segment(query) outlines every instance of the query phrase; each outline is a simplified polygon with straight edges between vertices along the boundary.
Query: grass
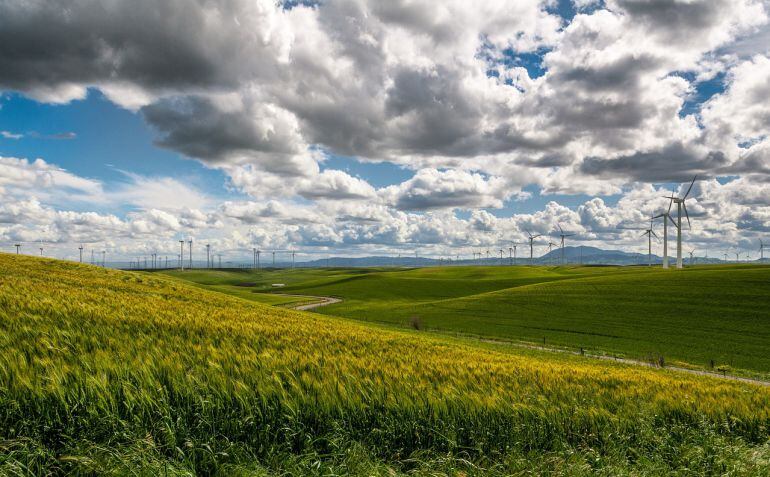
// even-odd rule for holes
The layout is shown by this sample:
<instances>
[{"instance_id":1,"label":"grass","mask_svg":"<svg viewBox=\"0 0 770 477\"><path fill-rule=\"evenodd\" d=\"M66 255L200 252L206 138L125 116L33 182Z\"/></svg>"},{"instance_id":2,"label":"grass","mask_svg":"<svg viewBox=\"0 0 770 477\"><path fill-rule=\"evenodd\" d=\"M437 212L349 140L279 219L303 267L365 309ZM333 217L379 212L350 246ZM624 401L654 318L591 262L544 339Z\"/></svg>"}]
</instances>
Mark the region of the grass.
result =
<instances>
[{"instance_id":1,"label":"grass","mask_svg":"<svg viewBox=\"0 0 770 477\"><path fill-rule=\"evenodd\" d=\"M114 271L72 263L2 254L0 264L0 474L267 475L510 475L514 474L613 475L709 474L766 475L770 470L770 388L531 351L512 351L424 333L382 329L345 320L261 305L219 293L214 293L159 275Z\"/></svg>"},{"instance_id":2,"label":"grass","mask_svg":"<svg viewBox=\"0 0 770 477\"><path fill-rule=\"evenodd\" d=\"M770 266L733 265L728 266L699 266L679 271L642 267L453 267L398 270L307 270L259 272L242 272L239 279L268 283L277 275L287 284L286 293L336 296L345 300L341 303L317 309L321 313L406 327L417 317L423 328L497 339L514 340L623 356L633 359L651 359L662 356L666 362L705 369L727 367L734 373L770 378L770 272ZM234 280L233 275L223 275L222 280ZM253 290L270 291L258 284Z\"/></svg>"}]
</instances>

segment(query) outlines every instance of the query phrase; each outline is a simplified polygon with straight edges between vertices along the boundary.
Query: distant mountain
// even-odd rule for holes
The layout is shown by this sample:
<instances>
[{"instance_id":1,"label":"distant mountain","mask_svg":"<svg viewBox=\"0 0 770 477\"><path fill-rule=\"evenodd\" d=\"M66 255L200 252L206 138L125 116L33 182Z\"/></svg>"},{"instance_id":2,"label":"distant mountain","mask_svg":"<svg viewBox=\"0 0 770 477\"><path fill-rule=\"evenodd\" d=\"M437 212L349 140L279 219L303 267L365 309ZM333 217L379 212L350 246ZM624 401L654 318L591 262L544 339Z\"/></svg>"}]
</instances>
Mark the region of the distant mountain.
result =
<instances>
[{"instance_id":1,"label":"distant mountain","mask_svg":"<svg viewBox=\"0 0 770 477\"><path fill-rule=\"evenodd\" d=\"M332 257L302 262L298 261L294 266L308 268L335 267L340 268L371 267L417 267L471 265L510 265L512 261L506 253L501 261L499 251L497 256L473 260L468 258L457 260L456 258L442 259L408 256L399 257L385 256L351 257ZM586 246L569 246L564 248L564 264L569 265L645 265L649 262L647 254L617 250L607 250ZM555 249L545 255L533 257L532 265L561 265L561 249ZM236 260L220 262L223 268L251 268L252 261ZM519 246L516 265L526 265L530 264L528 247ZM710 264L727 263L715 257L705 258L695 256L695 264ZM114 262L106 266L117 268L134 268L133 264ZM291 268L291 262L281 261L275 263L275 268ZM264 260L264 255L261 264L262 268L273 268L272 261ZM659 266L662 262L662 257L653 254L652 263ZM205 262L196 262L194 268L204 268ZM672 267L676 260L675 256L670 256ZM690 264L689 255L684 260L686 265ZM750 263L761 263L758 259ZM770 263L769 259L764 261Z\"/></svg>"},{"instance_id":2,"label":"distant mountain","mask_svg":"<svg viewBox=\"0 0 770 477\"><path fill-rule=\"evenodd\" d=\"M502 260L499 256L474 260L468 259L439 259L419 257L385 257L381 256L363 257L335 257L299 263L296 266L307 267L386 267L390 266L417 267L449 265L509 265L512 261L506 253ZM647 254L617 250L606 250L594 247L584 246L569 246L564 248L564 264L600 265L646 265L649 259ZM532 263L538 265L561 264L562 249L555 249L544 255L534 257ZM528 252L525 247L520 247L516 261L516 265L525 265L530 263ZM709 264L724 263L716 258L695 257L695 264ZM660 256L652 255L652 263L659 265L663 262ZM675 264L675 256L670 256L670 263ZM685 264L689 264L689 257L685 257Z\"/></svg>"}]
</instances>

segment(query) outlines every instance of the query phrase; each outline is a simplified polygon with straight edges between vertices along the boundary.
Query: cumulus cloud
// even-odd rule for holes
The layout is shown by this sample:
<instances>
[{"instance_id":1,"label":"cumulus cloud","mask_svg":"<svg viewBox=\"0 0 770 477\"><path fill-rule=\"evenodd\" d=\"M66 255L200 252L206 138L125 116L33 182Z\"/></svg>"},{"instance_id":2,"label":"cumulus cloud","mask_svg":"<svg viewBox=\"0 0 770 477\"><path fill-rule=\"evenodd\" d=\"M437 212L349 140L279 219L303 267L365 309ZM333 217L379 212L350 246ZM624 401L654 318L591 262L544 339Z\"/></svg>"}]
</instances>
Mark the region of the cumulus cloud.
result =
<instances>
[{"instance_id":1,"label":"cumulus cloud","mask_svg":"<svg viewBox=\"0 0 770 477\"><path fill-rule=\"evenodd\" d=\"M474 174L463 171L451 170L421 169L412 178L398 185L385 188L381 193L387 202L402 210L426 210L444 208L460 208L469 209L489 207L501 207L504 200L513 195L514 191L509 188L503 179L495 177L486 178L479 174Z\"/></svg>"},{"instance_id":2,"label":"cumulus cloud","mask_svg":"<svg viewBox=\"0 0 770 477\"><path fill-rule=\"evenodd\" d=\"M129 175L121 187L78 176L42 160L0 158L0 194L19 199L1 212L6 236L35 235L83 240L89 227L129 238L210 232L218 247L238 247L252 239L278 246L303 243L317 247L376 244L420 244L472 246L522 238L523 229L550 234L559 223L589 240L609 240L618 226L638 222L662 206L660 184L686 180L696 173L705 178L690 209L701 219L692 233L704 240L715 240L720 219L728 234L759 233L766 225L765 187L770 181L769 110L770 59L767 48L768 4L760 0L576 0L577 15L568 21L554 12L552 1L382 1L354 0L285 5L269 0L131 2L76 0L65 2L1 2L0 12L0 91L15 91L42 102L63 103L80 100L94 87L116 104L136 112L155 130L156 144L225 172L230 187L251 197L219 203L180 179ZM344 155L360 161L386 161L414 171L411 179L376 188L365 177L323 166L329 155ZM494 211L525 197L527 185L544 194L600 195L570 209L553 200L534 212L502 217ZM128 207L130 214L75 212L88 202ZM703 81L718 84L711 98L700 98ZM21 139L19 132L2 131L3 140ZM456 209L471 212L458 219Z\"/></svg>"}]
</instances>

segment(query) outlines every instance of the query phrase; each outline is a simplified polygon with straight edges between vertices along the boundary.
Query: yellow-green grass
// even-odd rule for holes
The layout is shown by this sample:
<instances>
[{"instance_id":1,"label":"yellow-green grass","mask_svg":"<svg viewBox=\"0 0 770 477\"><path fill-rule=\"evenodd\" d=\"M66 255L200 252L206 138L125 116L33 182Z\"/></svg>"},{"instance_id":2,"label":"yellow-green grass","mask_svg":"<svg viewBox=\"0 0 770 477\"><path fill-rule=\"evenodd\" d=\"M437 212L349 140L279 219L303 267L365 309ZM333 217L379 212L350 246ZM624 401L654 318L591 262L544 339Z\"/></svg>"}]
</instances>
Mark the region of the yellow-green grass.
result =
<instances>
[{"instance_id":1,"label":"yellow-green grass","mask_svg":"<svg viewBox=\"0 0 770 477\"><path fill-rule=\"evenodd\" d=\"M288 292L341 297L343 302L316 310L322 313L407 327L417 320L425 328L509 340L520 340L593 352L617 354L635 359L656 359L662 356L664 361L704 368L729 366L734 373L757 375L764 378L770 376L770 266L748 265L694 267L679 271L642 267L451 267L393 271L373 271L348 275L338 269L323 280L317 271L290 274ZM262 273L263 280L270 280L270 273Z\"/></svg>"},{"instance_id":2,"label":"yellow-green grass","mask_svg":"<svg viewBox=\"0 0 770 477\"><path fill-rule=\"evenodd\" d=\"M462 475L502 475L550 472L573 475L725 473L765 476L770 469L770 388L529 351L504 352L456 340L374 327L344 320L260 305L151 274L121 272L45 259L0 255L0 474L93 473L260 475L287 473L298 475L392 475L404 472Z\"/></svg>"}]
</instances>

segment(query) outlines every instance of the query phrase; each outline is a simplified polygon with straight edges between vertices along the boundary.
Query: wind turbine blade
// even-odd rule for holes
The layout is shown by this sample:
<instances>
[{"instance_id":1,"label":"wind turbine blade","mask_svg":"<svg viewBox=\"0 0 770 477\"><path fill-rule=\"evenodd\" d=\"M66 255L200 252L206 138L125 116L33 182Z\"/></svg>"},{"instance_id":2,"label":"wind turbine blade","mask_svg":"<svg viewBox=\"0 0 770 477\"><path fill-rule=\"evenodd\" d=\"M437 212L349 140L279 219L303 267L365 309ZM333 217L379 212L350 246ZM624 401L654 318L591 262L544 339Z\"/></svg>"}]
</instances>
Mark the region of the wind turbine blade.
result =
<instances>
[{"instance_id":1,"label":"wind turbine blade","mask_svg":"<svg viewBox=\"0 0 770 477\"><path fill-rule=\"evenodd\" d=\"M650 231L654 237L659 238L656 233L652 230L650 230Z\"/></svg>"},{"instance_id":2,"label":"wind turbine blade","mask_svg":"<svg viewBox=\"0 0 770 477\"><path fill-rule=\"evenodd\" d=\"M691 225L685 202L683 200L682 204L687 220L688 224L688 228L691 228Z\"/></svg>"},{"instance_id":3,"label":"wind turbine blade","mask_svg":"<svg viewBox=\"0 0 770 477\"><path fill-rule=\"evenodd\" d=\"M639 237L642 237L648 234L648 232L646 231Z\"/></svg>"},{"instance_id":4,"label":"wind turbine blade","mask_svg":"<svg viewBox=\"0 0 770 477\"><path fill-rule=\"evenodd\" d=\"M669 219L674 226L674 227L678 227L677 224L670 215L667 214L668 219Z\"/></svg>"},{"instance_id":5,"label":"wind turbine blade","mask_svg":"<svg viewBox=\"0 0 770 477\"><path fill-rule=\"evenodd\" d=\"M693 186L696 179L697 179L697 174L693 179L687 191L683 197L684 200L689 194Z\"/></svg>"},{"instance_id":6,"label":"wind turbine blade","mask_svg":"<svg viewBox=\"0 0 770 477\"><path fill-rule=\"evenodd\" d=\"M561 233L563 234L563 230L560 224L558 222L557 225Z\"/></svg>"}]
</instances>

